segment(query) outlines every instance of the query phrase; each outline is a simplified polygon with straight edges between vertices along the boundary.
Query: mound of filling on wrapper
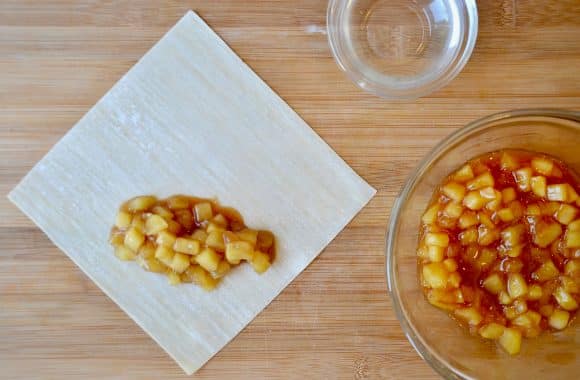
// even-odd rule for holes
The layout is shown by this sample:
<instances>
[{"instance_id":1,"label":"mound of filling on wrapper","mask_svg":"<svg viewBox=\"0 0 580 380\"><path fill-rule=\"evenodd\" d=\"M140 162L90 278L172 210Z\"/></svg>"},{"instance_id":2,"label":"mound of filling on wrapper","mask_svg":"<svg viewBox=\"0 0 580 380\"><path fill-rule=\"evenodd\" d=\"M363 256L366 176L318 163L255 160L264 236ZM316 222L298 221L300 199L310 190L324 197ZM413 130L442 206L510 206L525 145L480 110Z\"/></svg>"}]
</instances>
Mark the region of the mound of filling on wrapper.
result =
<instances>
[{"instance_id":1,"label":"mound of filling on wrapper","mask_svg":"<svg viewBox=\"0 0 580 380\"><path fill-rule=\"evenodd\" d=\"M120 208L110 235L110 242L114 247L116 256L122 260L134 260L147 271L165 274L172 285L183 283L195 283L207 290L213 290L225 274L244 261L249 262L257 273L263 273L269 268L275 256L275 240L272 232L247 228L240 213L232 208L220 206L216 201L181 195L176 195L163 200L152 196L138 196L124 203Z\"/></svg>"}]
</instances>

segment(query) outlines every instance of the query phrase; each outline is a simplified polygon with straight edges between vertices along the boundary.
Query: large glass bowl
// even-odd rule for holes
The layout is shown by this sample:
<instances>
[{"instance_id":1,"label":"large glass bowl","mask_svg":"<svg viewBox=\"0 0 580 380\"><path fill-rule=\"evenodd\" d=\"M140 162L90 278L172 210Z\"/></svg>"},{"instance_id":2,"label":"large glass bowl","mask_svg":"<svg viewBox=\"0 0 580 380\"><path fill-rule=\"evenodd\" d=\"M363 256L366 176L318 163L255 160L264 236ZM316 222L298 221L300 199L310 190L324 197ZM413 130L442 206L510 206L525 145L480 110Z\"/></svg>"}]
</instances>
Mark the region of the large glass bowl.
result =
<instances>
[{"instance_id":1,"label":"large glass bowl","mask_svg":"<svg viewBox=\"0 0 580 380\"><path fill-rule=\"evenodd\" d=\"M444 312L430 305L425 299L418 281L416 251L420 218L430 200L434 189L443 178L470 158L488 152L503 149L522 149L546 153L559 158L568 164L575 172L580 173L580 112L538 109L510 111L489 116L473 122L448 137L428 154L409 177L393 206L386 244L388 286L396 314L407 337L419 354L442 376L453 379L473 378L482 379L553 379L578 378L580 374L580 330L578 318L564 331L556 333L546 333L535 339L523 339L520 355L510 357L493 343L470 335Z\"/></svg>"}]
</instances>

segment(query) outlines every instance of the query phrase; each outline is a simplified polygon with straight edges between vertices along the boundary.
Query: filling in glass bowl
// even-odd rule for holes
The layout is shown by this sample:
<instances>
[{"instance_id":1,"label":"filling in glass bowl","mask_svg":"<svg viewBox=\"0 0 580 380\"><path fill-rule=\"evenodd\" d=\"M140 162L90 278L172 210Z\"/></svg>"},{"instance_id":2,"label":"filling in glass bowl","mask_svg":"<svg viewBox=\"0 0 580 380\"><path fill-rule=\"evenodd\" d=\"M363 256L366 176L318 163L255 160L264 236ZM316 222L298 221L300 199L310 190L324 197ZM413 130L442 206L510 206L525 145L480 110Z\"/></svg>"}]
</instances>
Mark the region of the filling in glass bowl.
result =
<instances>
[{"instance_id":1,"label":"filling in glass bowl","mask_svg":"<svg viewBox=\"0 0 580 380\"><path fill-rule=\"evenodd\" d=\"M483 338L496 340L508 354L517 354L520 350L522 337L532 338L547 330L561 330L567 327L574 317L580 301L580 216L579 177L563 163L550 156L519 150L505 150L482 155L471 160L445 179L436 190L430 203L422 217L417 255L420 281L427 300L433 305L446 311L462 325Z\"/></svg>"}]
</instances>

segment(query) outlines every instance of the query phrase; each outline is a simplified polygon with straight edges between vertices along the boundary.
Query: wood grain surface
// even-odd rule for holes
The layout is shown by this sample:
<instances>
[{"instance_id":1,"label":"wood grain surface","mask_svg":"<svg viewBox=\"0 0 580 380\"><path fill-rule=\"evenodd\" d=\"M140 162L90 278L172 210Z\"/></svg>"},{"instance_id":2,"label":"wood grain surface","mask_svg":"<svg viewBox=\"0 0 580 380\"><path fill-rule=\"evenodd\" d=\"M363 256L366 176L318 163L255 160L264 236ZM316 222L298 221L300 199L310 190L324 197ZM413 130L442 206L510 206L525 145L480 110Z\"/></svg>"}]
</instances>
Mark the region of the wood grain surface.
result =
<instances>
[{"instance_id":1,"label":"wood grain surface","mask_svg":"<svg viewBox=\"0 0 580 380\"><path fill-rule=\"evenodd\" d=\"M384 271L384 233L393 199L418 160L446 135L474 119L497 111L527 107L556 107L580 110L580 8L576 0L479 1L480 30L478 40L470 62L452 84L428 97L411 102L389 102L360 91L334 64L325 35L326 1L310 0L193 1L1 0L0 9L0 227L0 379L59 378L185 378L180 368L29 221L4 196L74 123L189 9L193 9L370 184L379 190L377 196L333 242L265 311L193 377L202 379L235 378L391 379L437 377L415 352L400 329L386 291Z\"/></svg>"}]
</instances>

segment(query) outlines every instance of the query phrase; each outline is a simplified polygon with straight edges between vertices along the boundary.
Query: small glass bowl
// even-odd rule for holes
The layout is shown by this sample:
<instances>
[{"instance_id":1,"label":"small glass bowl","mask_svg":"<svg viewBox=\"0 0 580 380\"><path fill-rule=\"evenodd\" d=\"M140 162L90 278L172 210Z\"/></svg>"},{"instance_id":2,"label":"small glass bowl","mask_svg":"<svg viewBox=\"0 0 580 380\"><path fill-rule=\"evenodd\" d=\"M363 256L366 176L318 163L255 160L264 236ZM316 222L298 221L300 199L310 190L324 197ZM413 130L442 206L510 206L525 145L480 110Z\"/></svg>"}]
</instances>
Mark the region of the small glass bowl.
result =
<instances>
[{"instance_id":1,"label":"small glass bowl","mask_svg":"<svg viewBox=\"0 0 580 380\"><path fill-rule=\"evenodd\" d=\"M462 69L467 62L473 50L477 36L478 18L475 0L329 0L327 16L328 36L331 49L338 64L355 83L363 89L382 97L392 99L414 99L428 94L449 83Z\"/></svg>"},{"instance_id":2,"label":"small glass bowl","mask_svg":"<svg viewBox=\"0 0 580 380\"><path fill-rule=\"evenodd\" d=\"M489 116L476 121L454 133L436 146L423 160L409 177L393 206L386 243L387 281L394 309L405 334L418 353L443 377L451 379L516 379L548 378L552 379L577 378L580 371L580 326L579 317L566 329L557 333L545 333L536 338L523 340L520 354L511 357L503 352L495 343L471 335L462 328L443 311L432 306L425 299L418 280L416 251L420 218L432 196L433 191L440 181L471 158L489 152L504 149L521 149L546 153L562 160L573 170L580 174L580 112L538 109L510 111Z\"/></svg>"}]
</instances>

